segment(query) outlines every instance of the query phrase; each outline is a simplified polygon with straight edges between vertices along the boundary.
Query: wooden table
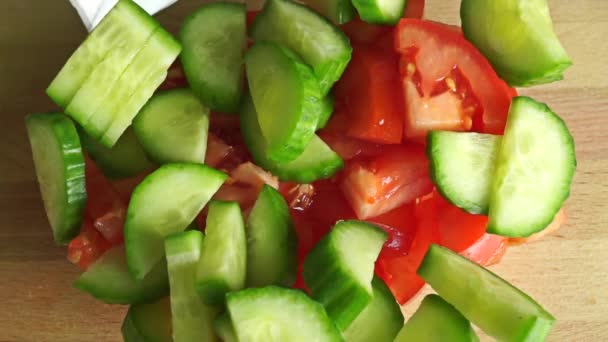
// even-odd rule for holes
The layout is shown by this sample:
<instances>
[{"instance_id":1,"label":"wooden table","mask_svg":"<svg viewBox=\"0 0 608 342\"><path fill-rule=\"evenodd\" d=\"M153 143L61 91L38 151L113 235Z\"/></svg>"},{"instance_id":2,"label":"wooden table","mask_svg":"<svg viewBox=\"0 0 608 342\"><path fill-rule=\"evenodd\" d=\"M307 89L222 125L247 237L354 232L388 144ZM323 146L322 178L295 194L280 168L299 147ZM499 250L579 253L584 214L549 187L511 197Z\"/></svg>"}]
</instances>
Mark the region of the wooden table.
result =
<instances>
[{"instance_id":1,"label":"wooden table","mask_svg":"<svg viewBox=\"0 0 608 342\"><path fill-rule=\"evenodd\" d=\"M51 110L55 108L45 95L44 90L66 59L86 34L67 0L1 0L0 5L0 116L1 120L0 155L0 341L79 341L120 341L119 329L126 308L101 304L72 288L71 284L78 274L78 270L67 262L65 248L53 244L36 183L23 122L26 113ZM521 91L546 102L567 121L577 143L578 168L568 207L569 222L556 235L534 244L511 249L501 264L492 269L533 296L558 318L558 322L550 337L550 341L608 341L608 133L608 64L608 0L549 0L557 32L576 65L567 71L565 81ZM427 2L427 18L458 24L458 1L433 0ZM160 16L163 23L173 31L178 27L184 14L202 1L181 0L180 4ZM404 311L411 312L415 305L409 305Z\"/></svg>"}]
</instances>

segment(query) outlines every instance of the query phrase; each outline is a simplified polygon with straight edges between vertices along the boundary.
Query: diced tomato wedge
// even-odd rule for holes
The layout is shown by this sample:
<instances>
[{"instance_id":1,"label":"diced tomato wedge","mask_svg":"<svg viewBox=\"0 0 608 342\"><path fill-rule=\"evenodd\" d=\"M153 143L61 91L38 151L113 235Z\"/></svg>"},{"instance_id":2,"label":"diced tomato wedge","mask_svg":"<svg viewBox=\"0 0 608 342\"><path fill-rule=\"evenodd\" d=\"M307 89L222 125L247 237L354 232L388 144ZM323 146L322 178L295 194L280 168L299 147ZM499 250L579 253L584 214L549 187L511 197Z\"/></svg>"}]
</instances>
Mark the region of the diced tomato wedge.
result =
<instances>
[{"instance_id":1,"label":"diced tomato wedge","mask_svg":"<svg viewBox=\"0 0 608 342\"><path fill-rule=\"evenodd\" d=\"M226 201L235 201L239 203L242 210L246 210L252 207L255 202L260 191L254 187L246 185L230 184L225 184L220 187L220 189L214 194L213 199L217 200Z\"/></svg>"},{"instance_id":2,"label":"diced tomato wedge","mask_svg":"<svg viewBox=\"0 0 608 342\"><path fill-rule=\"evenodd\" d=\"M111 180L113 189L117 192L123 201L123 203L129 203L132 193L137 185L139 185L148 174L149 173L144 173L133 177L117 180Z\"/></svg>"},{"instance_id":3,"label":"diced tomato wedge","mask_svg":"<svg viewBox=\"0 0 608 342\"><path fill-rule=\"evenodd\" d=\"M393 30L393 26L372 24L365 22L358 17L357 17L352 20L340 26L342 30L349 38L352 43L363 45L371 45L376 43L380 37L391 33Z\"/></svg>"},{"instance_id":4,"label":"diced tomato wedge","mask_svg":"<svg viewBox=\"0 0 608 342\"><path fill-rule=\"evenodd\" d=\"M387 284L400 304L403 304L415 295L425 284L424 280L418 276L416 272L422 261L426 252L432 243L436 243L440 240L436 208L436 204L431 195L420 200L415 209L415 216L417 221L416 228L416 233L406 256L391 257L382 257L377 260L376 265L376 274L384 280Z\"/></svg>"},{"instance_id":5,"label":"diced tomato wedge","mask_svg":"<svg viewBox=\"0 0 608 342\"><path fill-rule=\"evenodd\" d=\"M423 148L415 145L400 145L398 146L387 146L385 152L376 157L369 160L354 160L348 163L344 171L344 177L341 183L341 188L346 198L356 213L359 220L381 215L432 191L432 183L428 174L428 162Z\"/></svg>"},{"instance_id":6,"label":"diced tomato wedge","mask_svg":"<svg viewBox=\"0 0 608 342\"><path fill-rule=\"evenodd\" d=\"M460 253L460 254L477 263L483 266L489 266L499 262L506 251L507 247L507 239L501 236L490 234L484 234L473 244L465 250Z\"/></svg>"},{"instance_id":7,"label":"diced tomato wedge","mask_svg":"<svg viewBox=\"0 0 608 342\"><path fill-rule=\"evenodd\" d=\"M68 246L68 260L72 263L79 266L83 270L85 270L103 254L107 250L111 247L110 243L104 239L100 232L96 230L91 219L89 218L85 218L79 235L70 242Z\"/></svg>"},{"instance_id":8,"label":"diced tomato wedge","mask_svg":"<svg viewBox=\"0 0 608 342\"><path fill-rule=\"evenodd\" d=\"M462 252L471 246L484 235L489 217L482 215L475 215L468 213L457 207L448 203L438 209L439 223L441 239L440 244L456 252Z\"/></svg>"},{"instance_id":9,"label":"diced tomato wedge","mask_svg":"<svg viewBox=\"0 0 608 342\"><path fill-rule=\"evenodd\" d=\"M538 241L544 237L553 233L556 231L566 222L567 218L564 208L561 208L555 216L553 220L545 229L526 238L509 238L506 242L510 245L520 245L525 243Z\"/></svg>"},{"instance_id":10,"label":"diced tomato wedge","mask_svg":"<svg viewBox=\"0 0 608 342\"><path fill-rule=\"evenodd\" d=\"M411 18L420 19L424 17L425 0L408 0L407 2L406 9L404 15L405 18Z\"/></svg>"},{"instance_id":11,"label":"diced tomato wedge","mask_svg":"<svg viewBox=\"0 0 608 342\"><path fill-rule=\"evenodd\" d=\"M389 235L388 239L385 243L379 257L381 259L398 257L408 255L412 242L416 233L416 229L417 225L415 213L416 204L410 203L399 207L377 217L367 219L367 221L376 224L385 230Z\"/></svg>"},{"instance_id":12,"label":"diced tomato wedge","mask_svg":"<svg viewBox=\"0 0 608 342\"><path fill-rule=\"evenodd\" d=\"M213 133L209 133L208 137L206 154L205 155L205 164L211 167L215 167L219 166L224 159L233 151L233 147L227 144Z\"/></svg>"},{"instance_id":13,"label":"diced tomato wedge","mask_svg":"<svg viewBox=\"0 0 608 342\"><path fill-rule=\"evenodd\" d=\"M347 161L359 156L362 157L372 157L378 155L382 150L381 145L359 139L348 137L344 135L327 133L324 131L320 131L319 135L329 146L334 151L343 159Z\"/></svg>"},{"instance_id":14,"label":"diced tomato wedge","mask_svg":"<svg viewBox=\"0 0 608 342\"><path fill-rule=\"evenodd\" d=\"M395 37L395 47L402 56L400 63L403 90L405 95L407 117L406 136L412 138L423 139L429 129L442 129L465 130L474 124L474 129L488 133L501 134L504 129L513 91L498 76L484 56L459 32L445 25L417 19L402 19L398 25Z\"/></svg>"},{"instance_id":15,"label":"diced tomato wedge","mask_svg":"<svg viewBox=\"0 0 608 342\"><path fill-rule=\"evenodd\" d=\"M348 136L377 143L390 144L397 144L402 141L403 131L403 96L399 89L398 59L393 53L383 51L373 48L361 46L354 46L352 58L343 76L336 84L335 88L336 102L343 104L347 117L348 123L346 130Z\"/></svg>"},{"instance_id":16,"label":"diced tomato wedge","mask_svg":"<svg viewBox=\"0 0 608 342\"><path fill-rule=\"evenodd\" d=\"M249 10L251 11L247 11L247 27L250 27L253 22L260 11L258 10Z\"/></svg>"},{"instance_id":17,"label":"diced tomato wedge","mask_svg":"<svg viewBox=\"0 0 608 342\"><path fill-rule=\"evenodd\" d=\"M184 88L188 87L187 79L186 78L183 69L179 60L176 60L171 66L168 71L167 76L164 82L159 86L159 90L168 90L178 88Z\"/></svg>"},{"instance_id":18,"label":"diced tomato wedge","mask_svg":"<svg viewBox=\"0 0 608 342\"><path fill-rule=\"evenodd\" d=\"M250 162L246 162L238 166L230 172L230 178L234 183L251 186L259 192L265 184L277 189L279 188L279 182L277 177Z\"/></svg>"},{"instance_id":19,"label":"diced tomato wedge","mask_svg":"<svg viewBox=\"0 0 608 342\"><path fill-rule=\"evenodd\" d=\"M315 232L315 237L323 237L338 220L356 219L356 215L341 191L338 183L330 179L318 181L314 183L315 193L312 203L306 212L309 216L316 224L314 228Z\"/></svg>"}]
</instances>

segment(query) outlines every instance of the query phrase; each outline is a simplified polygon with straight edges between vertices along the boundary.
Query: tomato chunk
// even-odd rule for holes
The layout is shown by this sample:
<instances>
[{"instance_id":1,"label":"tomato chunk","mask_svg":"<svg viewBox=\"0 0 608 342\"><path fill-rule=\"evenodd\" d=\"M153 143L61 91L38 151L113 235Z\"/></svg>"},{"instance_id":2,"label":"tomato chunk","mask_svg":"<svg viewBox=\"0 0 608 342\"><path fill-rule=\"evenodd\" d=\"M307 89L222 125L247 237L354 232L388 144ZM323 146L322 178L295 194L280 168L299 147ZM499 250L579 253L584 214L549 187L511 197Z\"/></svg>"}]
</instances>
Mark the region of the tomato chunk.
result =
<instances>
[{"instance_id":1,"label":"tomato chunk","mask_svg":"<svg viewBox=\"0 0 608 342\"><path fill-rule=\"evenodd\" d=\"M385 230L389 236L383 247L379 256L379 259L393 258L408 255L411 246L416 232L415 204L411 203L399 207L379 216L366 220L369 222L376 224Z\"/></svg>"},{"instance_id":2,"label":"tomato chunk","mask_svg":"<svg viewBox=\"0 0 608 342\"><path fill-rule=\"evenodd\" d=\"M507 239L501 236L490 234L484 234L473 244L465 250L460 253L460 254L477 263L483 266L489 266L497 263L501 260L507 249Z\"/></svg>"},{"instance_id":3,"label":"tomato chunk","mask_svg":"<svg viewBox=\"0 0 608 342\"><path fill-rule=\"evenodd\" d=\"M406 9L404 15L405 18L414 18L419 19L423 17L424 16L425 0L408 0L407 2Z\"/></svg>"},{"instance_id":4,"label":"tomato chunk","mask_svg":"<svg viewBox=\"0 0 608 342\"><path fill-rule=\"evenodd\" d=\"M360 219L378 216L428 193L432 190L432 183L429 177L428 162L423 148L415 145L400 145L398 146L387 146L385 151L380 155L369 160L354 160L347 164L341 184L341 188L346 198Z\"/></svg>"},{"instance_id":5,"label":"tomato chunk","mask_svg":"<svg viewBox=\"0 0 608 342\"><path fill-rule=\"evenodd\" d=\"M348 122L346 134L351 137L384 144L397 144L402 141L403 131L403 96L399 89L398 59L394 54L381 51L377 49L363 46L354 46L352 59L342 78L337 82L335 87L336 101L344 105Z\"/></svg>"},{"instance_id":6,"label":"tomato chunk","mask_svg":"<svg viewBox=\"0 0 608 342\"><path fill-rule=\"evenodd\" d=\"M439 209L439 223L441 238L440 244L456 252L462 252L471 246L483 236L485 232L488 220L488 216L479 215L475 215L465 212L461 209L449 203L447 203Z\"/></svg>"},{"instance_id":7,"label":"tomato chunk","mask_svg":"<svg viewBox=\"0 0 608 342\"><path fill-rule=\"evenodd\" d=\"M79 235L70 242L68 246L68 253L67 257L70 262L78 266L83 270L85 270L103 254L107 250L111 247L110 243L104 239L100 232L95 229L93 222L90 218L85 218Z\"/></svg>"}]
</instances>

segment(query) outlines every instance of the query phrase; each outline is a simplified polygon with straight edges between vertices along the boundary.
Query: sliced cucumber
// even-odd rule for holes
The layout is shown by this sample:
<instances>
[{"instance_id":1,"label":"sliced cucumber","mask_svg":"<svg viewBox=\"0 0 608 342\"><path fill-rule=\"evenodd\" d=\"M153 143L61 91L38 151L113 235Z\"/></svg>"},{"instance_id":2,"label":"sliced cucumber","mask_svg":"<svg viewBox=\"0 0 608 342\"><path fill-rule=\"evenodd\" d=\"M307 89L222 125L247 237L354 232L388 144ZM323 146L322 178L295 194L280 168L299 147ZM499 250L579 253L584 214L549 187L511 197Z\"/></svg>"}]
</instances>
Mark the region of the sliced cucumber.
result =
<instances>
[{"instance_id":1,"label":"sliced cucumber","mask_svg":"<svg viewBox=\"0 0 608 342\"><path fill-rule=\"evenodd\" d=\"M332 115L334 110L334 106L335 98L332 93L330 93L321 100L321 109L316 129L319 130L325 127L329 121Z\"/></svg>"},{"instance_id":2,"label":"sliced cucumber","mask_svg":"<svg viewBox=\"0 0 608 342\"><path fill-rule=\"evenodd\" d=\"M348 39L343 32L317 13L303 5L287 0L268 0L262 12L256 18L251 28L252 36L256 41L268 40L276 42L292 50L304 59L306 63L312 67L316 76L320 83L321 94L326 95L336 81L340 78L351 58L352 49Z\"/></svg>"},{"instance_id":3,"label":"sliced cucumber","mask_svg":"<svg viewBox=\"0 0 608 342\"><path fill-rule=\"evenodd\" d=\"M405 11L407 0L352 0L352 2L362 20L370 23L379 24L384 24L395 25L403 16Z\"/></svg>"},{"instance_id":4,"label":"sliced cucumber","mask_svg":"<svg viewBox=\"0 0 608 342\"><path fill-rule=\"evenodd\" d=\"M75 287L106 303L113 304L128 304L149 303L168 294L169 288L166 263L164 259L158 260L145 277L141 280L137 280L131 276L127 266L125 252L123 246L119 246L108 250L79 277L74 284Z\"/></svg>"},{"instance_id":5,"label":"sliced cucumber","mask_svg":"<svg viewBox=\"0 0 608 342\"><path fill-rule=\"evenodd\" d=\"M47 93L61 108L66 108L81 87L99 65L118 48L129 47L140 48L143 43L138 37L151 34L151 29L159 25L152 17L131 0L120 0L116 5L105 17L73 54L66 63L47 89ZM102 83L97 85L99 90L105 89ZM111 67L111 65L105 63L106 66Z\"/></svg>"},{"instance_id":6,"label":"sliced cucumber","mask_svg":"<svg viewBox=\"0 0 608 342\"><path fill-rule=\"evenodd\" d=\"M170 234L184 231L223 183L227 176L221 172L200 164L188 163L165 164L146 177L134 190L127 210L125 226L125 244L130 273L138 279L142 279L149 271L164 255L164 238Z\"/></svg>"},{"instance_id":7,"label":"sliced cucumber","mask_svg":"<svg viewBox=\"0 0 608 342\"><path fill-rule=\"evenodd\" d=\"M468 212L476 214L487 214L492 181L494 177L497 156L501 141L501 137L487 134L440 131L432 131L427 136L427 153L430 163L430 174L440 193L450 202Z\"/></svg>"},{"instance_id":8,"label":"sliced cucumber","mask_svg":"<svg viewBox=\"0 0 608 342\"><path fill-rule=\"evenodd\" d=\"M528 86L556 81L562 79L564 70L573 65L554 31L548 5L546 0L499 0L492 1L480 0L462 0L460 13L463 33L491 62L499 76L513 86ZM522 59L527 63L521 63Z\"/></svg>"},{"instance_id":9,"label":"sliced cucumber","mask_svg":"<svg viewBox=\"0 0 608 342\"><path fill-rule=\"evenodd\" d=\"M342 159L322 140L315 134L312 139L303 152L298 158L290 162L284 163L276 163L267 158L265 150L266 143L257 120L257 113L250 97L247 97L244 101L241 111L241 130L245 143L255 162L257 164L266 169L284 181L293 181L301 183L311 183L316 180L320 179L329 178L342 168L344 164Z\"/></svg>"},{"instance_id":10,"label":"sliced cucumber","mask_svg":"<svg viewBox=\"0 0 608 342\"><path fill-rule=\"evenodd\" d=\"M297 290L271 286L263 288L248 289L227 294L227 305L234 328L239 341L246 342L307 342L311 341L322 342L337 342L343 340L339 332L321 305L310 299L303 293Z\"/></svg>"},{"instance_id":11,"label":"sliced cucumber","mask_svg":"<svg viewBox=\"0 0 608 342\"><path fill-rule=\"evenodd\" d=\"M180 32L180 39L183 45L183 51L180 57L186 78L196 94L204 103L214 110L226 113L234 113L238 112L243 89L244 78L243 61L243 56L247 41L246 24L246 6L242 4L223 2L217 2L204 5L186 18Z\"/></svg>"},{"instance_id":12,"label":"sliced cucumber","mask_svg":"<svg viewBox=\"0 0 608 342\"><path fill-rule=\"evenodd\" d=\"M287 203L278 191L268 185L264 185L249 215L247 222L247 287L260 287L268 285L277 285L292 286L295 280L297 268L297 239Z\"/></svg>"},{"instance_id":13,"label":"sliced cucumber","mask_svg":"<svg viewBox=\"0 0 608 342\"><path fill-rule=\"evenodd\" d=\"M85 182L85 172L84 159L77 131L72 121L67 117L58 113L51 114L30 114L25 119L28 135L32 150L34 163L41 194L55 242L61 244L66 244L79 233L87 196Z\"/></svg>"},{"instance_id":14,"label":"sliced cucumber","mask_svg":"<svg viewBox=\"0 0 608 342\"><path fill-rule=\"evenodd\" d=\"M229 202L211 201L208 207L208 211L205 232L206 237L203 246L197 272L196 285L199 294L205 303L212 305L220 305L224 303L226 293L244 288L247 272L247 241L244 221L239 204L235 202Z\"/></svg>"},{"instance_id":15,"label":"sliced cucumber","mask_svg":"<svg viewBox=\"0 0 608 342\"><path fill-rule=\"evenodd\" d=\"M214 328L217 334L223 342L238 342L238 339L228 313L224 313L215 319L214 324Z\"/></svg>"},{"instance_id":16,"label":"sliced cucumber","mask_svg":"<svg viewBox=\"0 0 608 342\"><path fill-rule=\"evenodd\" d=\"M321 110L321 99L318 82L309 67L299 62L292 52L273 43L267 42L258 42L247 53L245 60L249 87L258 115L258 121L266 142L266 153L269 159L279 162L288 162L293 160L301 154L314 135Z\"/></svg>"},{"instance_id":17,"label":"sliced cucumber","mask_svg":"<svg viewBox=\"0 0 608 342\"><path fill-rule=\"evenodd\" d=\"M209 341L218 341L213 328L213 322L218 309L205 305L197 293L195 286L196 269L199 261L203 242L203 235L198 229L170 235L165 241L165 247L170 286L170 294L173 338L174 342Z\"/></svg>"},{"instance_id":18,"label":"sliced cucumber","mask_svg":"<svg viewBox=\"0 0 608 342\"><path fill-rule=\"evenodd\" d=\"M303 2L336 24L343 24L350 21L354 18L356 14L355 9L352 4L350 0L304 0Z\"/></svg>"},{"instance_id":19,"label":"sliced cucumber","mask_svg":"<svg viewBox=\"0 0 608 342\"><path fill-rule=\"evenodd\" d=\"M550 331L555 319L530 297L488 270L469 260L445 248L432 244L418 270L418 274L433 287L436 292L459 311L469 320L489 335L500 341L544 341Z\"/></svg>"},{"instance_id":20,"label":"sliced cucumber","mask_svg":"<svg viewBox=\"0 0 608 342\"><path fill-rule=\"evenodd\" d=\"M393 342L402 327L404 322L404 318L400 307L389 288L388 288L381 278L374 277L372 281L373 297L371 301L350 325L343 335L346 342L367 342L371 341L378 342Z\"/></svg>"},{"instance_id":21,"label":"sliced cucumber","mask_svg":"<svg viewBox=\"0 0 608 342\"><path fill-rule=\"evenodd\" d=\"M104 132L99 139L103 144L111 147L117 141L136 115L151 97L161 83L166 79L167 71L181 51L181 45L167 32L163 29L159 29L140 52L122 76L117 85L108 96L109 100L95 114L88 124L98 126L94 130Z\"/></svg>"},{"instance_id":22,"label":"sliced cucumber","mask_svg":"<svg viewBox=\"0 0 608 342\"><path fill-rule=\"evenodd\" d=\"M172 342L171 315L170 299L166 297L152 304L143 304L133 305L130 307L124 320L121 329L124 342Z\"/></svg>"},{"instance_id":23,"label":"sliced cucumber","mask_svg":"<svg viewBox=\"0 0 608 342\"><path fill-rule=\"evenodd\" d=\"M509 237L527 237L547 227L569 195L570 187L576 167L576 159L573 139L564 121L551 111L549 107L528 97L515 97L512 102L503 139L499 151L490 200L488 232Z\"/></svg>"},{"instance_id":24,"label":"sliced cucumber","mask_svg":"<svg viewBox=\"0 0 608 342\"><path fill-rule=\"evenodd\" d=\"M457 342L476 342L480 340L475 333L469 321L451 305L436 295L432 294L425 297L420 306L413 316L408 321L394 341L399 342L419 341L434 342L450 341Z\"/></svg>"},{"instance_id":25,"label":"sliced cucumber","mask_svg":"<svg viewBox=\"0 0 608 342\"><path fill-rule=\"evenodd\" d=\"M311 251L306 258L303 267L303 276L306 284L311 291L313 298L324 305L329 315L344 332L372 300L373 292L371 283L374 275L374 264L387 237L386 233L374 225L360 221L340 221L333 228Z\"/></svg>"},{"instance_id":26,"label":"sliced cucumber","mask_svg":"<svg viewBox=\"0 0 608 342\"><path fill-rule=\"evenodd\" d=\"M175 89L159 93L150 99L133 121L133 127L136 134L143 147L150 157L159 163L186 162L203 163L205 158L209 123L209 109L202 105L199 100L190 89Z\"/></svg>"},{"instance_id":27,"label":"sliced cucumber","mask_svg":"<svg viewBox=\"0 0 608 342\"><path fill-rule=\"evenodd\" d=\"M101 144L95 139L88 135L84 130L80 129L79 134L83 147L89 154L97 166L99 166L105 175L114 179L131 177L153 169L157 167L147 156L132 129L127 129L125 132L112 148L108 148Z\"/></svg>"}]
</instances>

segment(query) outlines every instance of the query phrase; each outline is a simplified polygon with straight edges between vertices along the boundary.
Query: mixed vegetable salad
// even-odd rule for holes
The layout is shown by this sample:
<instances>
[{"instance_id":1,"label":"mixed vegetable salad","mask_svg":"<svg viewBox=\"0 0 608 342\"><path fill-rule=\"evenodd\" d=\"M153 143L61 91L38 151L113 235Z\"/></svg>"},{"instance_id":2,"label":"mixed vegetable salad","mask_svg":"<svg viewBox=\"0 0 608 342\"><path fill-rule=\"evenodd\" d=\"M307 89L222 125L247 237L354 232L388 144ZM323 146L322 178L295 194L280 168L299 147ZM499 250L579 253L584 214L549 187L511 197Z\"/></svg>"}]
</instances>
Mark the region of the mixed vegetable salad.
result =
<instances>
[{"instance_id":1,"label":"mixed vegetable salad","mask_svg":"<svg viewBox=\"0 0 608 342\"><path fill-rule=\"evenodd\" d=\"M46 91L64 113L29 114L26 121L42 196L56 243L68 245L68 259L83 270L74 286L106 303L131 305L122 327L124 341L478 341L473 325L500 341L544 341L556 319L527 295L483 267L499 262L507 246L532 241L558 228L566 220L562 206L568 195L576 165L573 140L565 123L547 105L517 94L516 86L530 86L559 80L571 62L554 33L545 0L461 0L462 28L422 19L424 0L307 0L305 5L287 0L268 0L262 10L248 12L244 4L221 2L208 3L188 16L176 38L132 0L119 0L68 60ZM438 293L425 298L416 313L405 322L400 308L427 283Z\"/></svg>"}]
</instances>

